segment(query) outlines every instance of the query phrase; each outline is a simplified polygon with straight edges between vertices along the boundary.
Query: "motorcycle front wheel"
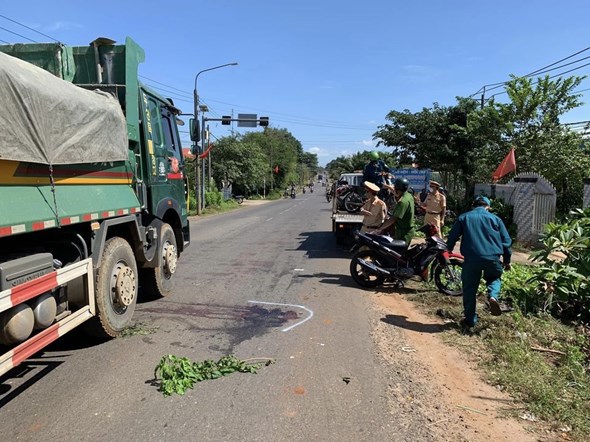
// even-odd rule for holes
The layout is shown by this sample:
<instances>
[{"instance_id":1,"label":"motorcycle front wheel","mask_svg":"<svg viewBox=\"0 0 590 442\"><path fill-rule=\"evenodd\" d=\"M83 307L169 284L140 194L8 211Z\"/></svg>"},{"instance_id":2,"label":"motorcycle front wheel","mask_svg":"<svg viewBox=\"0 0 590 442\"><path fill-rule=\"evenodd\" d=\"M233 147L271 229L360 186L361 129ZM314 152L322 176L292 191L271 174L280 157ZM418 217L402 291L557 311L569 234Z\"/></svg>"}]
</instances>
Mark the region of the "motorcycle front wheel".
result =
<instances>
[{"instance_id":1,"label":"motorcycle front wheel","mask_svg":"<svg viewBox=\"0 0 590 442\"><path fill-rule=\"evenodd\" d=\"M368 272L362 267L358 261L358 259L362 259L371 263L377 266L382 266L381 259L378 254L370 250L367 250L358 252L352 257L350 265L350 273L354 281L359 285L366 288L375 288L382 285L384 281L384 277L379 275L374 275Z\"/></svg>"},{"instance_id":2,"label":"motorcycle front wheel","mask_svg":"<svg viewBox=\"0 0 590 442\"><path fill-rule=\"evenodd\" d=\"M437 265L434 271L434 281L436 286L441 293L451 296L461 296L463 293L461 279L462 265L464 261L454 258L450 258L450 265L445 266Z\"/></svg>"}]
</instances>

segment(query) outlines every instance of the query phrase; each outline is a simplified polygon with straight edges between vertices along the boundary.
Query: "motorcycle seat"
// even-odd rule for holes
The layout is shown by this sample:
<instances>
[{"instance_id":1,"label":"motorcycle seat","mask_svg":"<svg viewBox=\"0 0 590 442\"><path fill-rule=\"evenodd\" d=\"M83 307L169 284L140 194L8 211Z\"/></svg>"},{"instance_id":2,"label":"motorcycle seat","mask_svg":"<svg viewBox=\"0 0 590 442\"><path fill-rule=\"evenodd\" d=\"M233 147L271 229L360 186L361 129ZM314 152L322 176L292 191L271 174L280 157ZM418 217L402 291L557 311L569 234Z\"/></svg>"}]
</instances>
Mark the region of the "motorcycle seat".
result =
<instances>
[{"instance_id":1,"label":"motorcycle seat","mask_svg":"<svg viewBox=\"0 0 590 442\"><path fill-rule=\"evenodd\" d=\"M397 249L403 249L407 248L407 243L402 240L396 240L389 236L372 234L367 234L367 236L376 241L390 248Z\"/></svg>"}]
</instances>

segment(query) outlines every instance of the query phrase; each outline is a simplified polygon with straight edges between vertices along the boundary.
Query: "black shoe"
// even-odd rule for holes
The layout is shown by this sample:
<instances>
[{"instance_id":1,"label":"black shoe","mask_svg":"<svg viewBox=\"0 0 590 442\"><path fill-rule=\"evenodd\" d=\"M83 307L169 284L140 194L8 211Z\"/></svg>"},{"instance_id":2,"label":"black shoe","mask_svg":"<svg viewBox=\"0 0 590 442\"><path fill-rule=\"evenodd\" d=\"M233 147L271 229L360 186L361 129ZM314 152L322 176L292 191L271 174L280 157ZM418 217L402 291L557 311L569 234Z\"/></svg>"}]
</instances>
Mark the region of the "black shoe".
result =
<instances>
[{"instance_id":1,"label":"black shoe","mask_svg":"<svg viewBox=\"0 0 590 442\"><path fill-rule=\"evenodd\" d=\"M468 324L465 318L462 318L459 322L459 324L461 328L461 334L464 335L469 335L469 336L473 334L473 329L474 325L472 325Z\"/></svg>"},{"instance_id":2,"label":"black shoe","mask_svg":"<svg viewBox=\"0 0 590 442\"><path fill-rule=\"evenodd\" d=\"M496 299L492 297L488 298L488 302L490 310L492 316L500 316L502 312L500 305Z\"/></svg>"}]
</instances>

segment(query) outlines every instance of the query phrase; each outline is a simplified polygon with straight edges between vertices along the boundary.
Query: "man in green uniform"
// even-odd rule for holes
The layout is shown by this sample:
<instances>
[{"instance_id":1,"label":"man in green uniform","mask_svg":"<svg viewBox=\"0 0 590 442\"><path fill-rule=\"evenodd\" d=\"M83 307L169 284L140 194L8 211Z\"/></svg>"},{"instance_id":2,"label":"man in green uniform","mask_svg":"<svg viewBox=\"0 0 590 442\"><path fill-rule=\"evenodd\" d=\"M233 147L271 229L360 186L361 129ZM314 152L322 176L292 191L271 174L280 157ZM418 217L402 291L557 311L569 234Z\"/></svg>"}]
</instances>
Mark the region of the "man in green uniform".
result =
<instances>
[{"instance_id":1,"label":"man in green uniform","mask_svg":"<svg viewBox=\"0 0 590 442\"><path fill-rule=\"evenodd\" d=\"M397 202L391 217L382 225L376 233L380 233L387 232L389 229L394 228L393 238L399 240L404 240L409 247L411 241L415 234L414 223L414 200L411 194L407 192L409 185L408 180L401 178L395 179L394 186L383 185L394 190Z\"/></svg>"}]
</instances>

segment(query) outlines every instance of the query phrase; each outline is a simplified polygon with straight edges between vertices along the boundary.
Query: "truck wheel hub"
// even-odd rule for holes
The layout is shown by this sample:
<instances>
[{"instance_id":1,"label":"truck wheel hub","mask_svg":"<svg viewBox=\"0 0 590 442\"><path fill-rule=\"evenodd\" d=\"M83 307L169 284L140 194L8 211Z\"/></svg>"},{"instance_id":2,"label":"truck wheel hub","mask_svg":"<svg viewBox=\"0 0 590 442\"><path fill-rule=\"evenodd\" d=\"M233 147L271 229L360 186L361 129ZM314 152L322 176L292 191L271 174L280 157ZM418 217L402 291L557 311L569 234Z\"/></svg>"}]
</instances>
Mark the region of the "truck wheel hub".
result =
<instances>
[{"instance_id":1,"label":"truck wheel hub","mask_svg":"<svg viewBox=\"0 0 590 442\"><path fill-rule=\"evenodd\" d=\"M176 247L172 244L168 243L164 250L164 268L166 272L171 275L175 273L177 266L177 254Z\"/></svg>"},{"instance_id":2,"label":"truck wheel hub","mask_svg":"<svg viewBox=\"0 0 590 442\"><path fill-rule=\"evenodd\" d=\"M116 295L120 303L126 307L130 305L133 301L135 296L136 282L136 278L133 271L130 267L123 265L117 274L115 284L115 289Z\"/></svg>"}]
</instances>

